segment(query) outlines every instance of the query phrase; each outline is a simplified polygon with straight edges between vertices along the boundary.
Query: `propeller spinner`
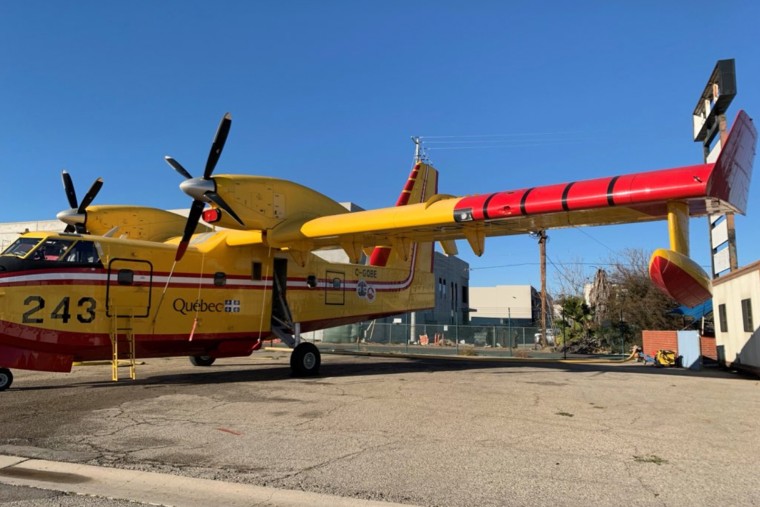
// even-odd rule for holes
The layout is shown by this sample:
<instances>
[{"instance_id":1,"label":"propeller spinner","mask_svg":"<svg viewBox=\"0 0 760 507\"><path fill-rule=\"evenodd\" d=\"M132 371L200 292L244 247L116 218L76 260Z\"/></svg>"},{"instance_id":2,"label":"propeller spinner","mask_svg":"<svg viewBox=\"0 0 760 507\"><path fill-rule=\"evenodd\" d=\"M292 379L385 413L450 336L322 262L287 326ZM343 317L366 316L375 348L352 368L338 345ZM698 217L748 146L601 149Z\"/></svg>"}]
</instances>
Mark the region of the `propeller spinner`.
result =
<instances>
[{"instance_id":1,"label":"propeller spinner","mask_svg":"<svg viewBox=\"0 0 760 507\"><path fill-rule=\"evenodd\" d=\"M97 178L83 198L81 202L77 201L76 193L72 179L69 173L63 169L62 176L63 186L71 209L62 211L57 214L58 219L67 224L64 232L69 232L86 233L86 208L91 204L103 185L103 178Z\"/></svg>"},{"instance_id":2,"label":"propeller spinner","mask_svg":"<svg viewBox=\"0 0 760 507\"><path fill-rule=\"evenodd\" d=\"M231 122L231 113L226 113L220 123L213 141L202 178L194 177L178 162L168 155L164 158L170 166L185 179L180 185L180 189L193 198L193 201L183 235L179 244L175 259L177 261L181 260L201 217L205 203L213 203L226 212L240 224L244 225L242 221L238 216L216 191L216 182L211 176L218 161L229 133Z\"/></svg>"}]
</instances>

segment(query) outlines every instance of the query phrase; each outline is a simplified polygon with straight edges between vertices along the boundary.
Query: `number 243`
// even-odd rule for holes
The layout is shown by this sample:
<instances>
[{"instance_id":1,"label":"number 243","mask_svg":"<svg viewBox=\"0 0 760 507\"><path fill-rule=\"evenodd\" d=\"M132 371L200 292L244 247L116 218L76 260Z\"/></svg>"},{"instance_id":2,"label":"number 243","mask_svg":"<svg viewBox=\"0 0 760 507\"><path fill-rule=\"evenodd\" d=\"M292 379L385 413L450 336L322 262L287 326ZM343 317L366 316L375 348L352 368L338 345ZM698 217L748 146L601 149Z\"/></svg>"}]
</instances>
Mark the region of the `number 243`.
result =
<instances>
[{"instance_id":1,"label":"number 243","mask_svg":"<svg viewBox=\"0 0 760 507\"><path fill-rule=\"evenodd\" d=\"M30 306L32 307L23 314L23 323L40 324L45 321L41 313L46 305L45 299L40 296L28 296L24 302L24 306ZM78 300L76 318L81 323L91 323L95 317L96 300L91 297L83 297ZM50 319L60 319L64 324L69 322L72 317L70 306L70 299L67 295L57 304L50 314Z\"/></svg>"}]
</instances>

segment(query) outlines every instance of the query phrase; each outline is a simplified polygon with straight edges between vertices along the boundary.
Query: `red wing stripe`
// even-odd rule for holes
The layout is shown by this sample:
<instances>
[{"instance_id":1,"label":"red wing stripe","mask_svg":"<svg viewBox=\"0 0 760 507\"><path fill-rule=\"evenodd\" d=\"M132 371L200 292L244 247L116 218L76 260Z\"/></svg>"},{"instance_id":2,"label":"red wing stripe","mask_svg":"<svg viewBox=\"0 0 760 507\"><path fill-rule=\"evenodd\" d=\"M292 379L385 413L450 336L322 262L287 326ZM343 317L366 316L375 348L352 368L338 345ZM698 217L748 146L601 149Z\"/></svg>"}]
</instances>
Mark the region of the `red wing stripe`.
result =
<instances>
[{"instance_id":1,"label":"red wing stripe","mask_svg":"<svg viewBox=\"0 0 760 507\"><path fill-rule=\"evenodd\" d=\"M454 222L489 221L561 212L565 213L616 207L628 207L653 218L664 218L667 214L665 203L672 200L688 201L691 215L703 214L709 205L725 209L734 208L742 213L746 204L753 161L755 154L757 133L751 119L742 111L738 116L725 147L715 164L699 164L619 176L592 179L531 188L467 196L460 199L454 204Z\"/></svg>"}]
</instances>

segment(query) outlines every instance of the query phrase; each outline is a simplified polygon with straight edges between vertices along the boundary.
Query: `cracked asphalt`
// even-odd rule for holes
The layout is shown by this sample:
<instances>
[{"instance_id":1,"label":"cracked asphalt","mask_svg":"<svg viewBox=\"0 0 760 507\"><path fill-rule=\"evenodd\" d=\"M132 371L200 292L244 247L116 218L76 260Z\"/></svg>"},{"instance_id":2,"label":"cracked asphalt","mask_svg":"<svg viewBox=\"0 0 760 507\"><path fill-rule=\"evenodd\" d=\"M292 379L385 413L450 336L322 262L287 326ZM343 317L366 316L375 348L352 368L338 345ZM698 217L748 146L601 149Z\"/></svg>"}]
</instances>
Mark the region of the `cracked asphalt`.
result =
<instances>
[{"instance_id":1,"label":"cracked asphalt","mask_svg":"<svg viewBox=\"0 0 760 507\"><path fill-rule=\"evenodd\" d=\"M691 372L631 364L592 364L450 361L323 355L322 376L308 379L291 378L287 353L264 351L249 357L220 360L210 368L192 367L185 358L151 359L138 366L136 381L128 380L125 368L120 383L110 382L110 365L76 367L70 375L15 371L14 387L0 394L0 454L177 475L364 499L432 506L582 505L760 505L760 487L756 472L760 464L760 380L720 371ZM116 499L62 497L28 488L0 485L0 501L15 505L127 505Z\"/></svg>"}]
</instances>

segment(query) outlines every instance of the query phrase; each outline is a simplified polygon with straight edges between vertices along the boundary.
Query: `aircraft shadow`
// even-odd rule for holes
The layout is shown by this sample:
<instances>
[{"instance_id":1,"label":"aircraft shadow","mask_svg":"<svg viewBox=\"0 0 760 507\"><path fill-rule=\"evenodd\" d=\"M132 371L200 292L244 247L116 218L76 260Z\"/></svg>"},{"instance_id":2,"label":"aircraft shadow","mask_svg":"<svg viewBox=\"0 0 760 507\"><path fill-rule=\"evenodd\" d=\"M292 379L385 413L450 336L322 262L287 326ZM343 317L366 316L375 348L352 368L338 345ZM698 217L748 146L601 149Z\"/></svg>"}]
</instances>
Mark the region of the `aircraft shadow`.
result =
<instances>
[{"instance_id":1,"label":"aircraft shadow","mask_svg":"<svg viewBox=\"0 0 760 507\"><path fill-rule=\"evenodd\" d=\"M518 362L514 361L482 361L455 360L443 358L403 358L395 359L367 357L358 362L323 360L319 375L314 377L294 377L289 366L281 363L255 364L249 369L240 369L241 363L215 365L201 370L185 373L146 376L141 382L151 384L182 384L193 385L292 380L307 382L317 382L337 378L360 376L377 376L400 375L412 373L424 373L486 370L495 375L516 375L525 374L527 369L538 368L545 371L553 371L558 373L579 372L604 374L609 373L728 378L743 378L742 376L719 370L706 370L696 371L672 368L659 368L635 364L573 363L562 363L547 361Z\"/></svg>"},{"instance_id":2,"label":"aircraft shadow","mask_svg":"<svg viewBox=\"0 0 760 507\"><path fill-rule=\"evenodd\" d=\"M350 356L330 356L325 354L319 375L312 377L294 377L289 366L285 361L248 363L242 361L218 363L208 367L197 367L191 371L163 374L151 374L141 377L134 381L123 380L117 383L109 381L66 383L64 376L62 384L41 386L13 386L12 390L29 391L77 387L96 388L126 388L132 386L147 388L171 385L211 385L294 380L315 383L335 378L362 376L383 376L427 372L446 372L486 370L495 375L525 375L530 368L559 373L622 373L627 374L726 378L756 380L753 376L717 369L705 369L697 371L675 368L658 368L650 365L623 363L573 363L535 360L525 361L476 360L441 358L400 358L362 357L360 361ZM340 357L349 357L342 361Z\"/></svg>"}]
</instances>

